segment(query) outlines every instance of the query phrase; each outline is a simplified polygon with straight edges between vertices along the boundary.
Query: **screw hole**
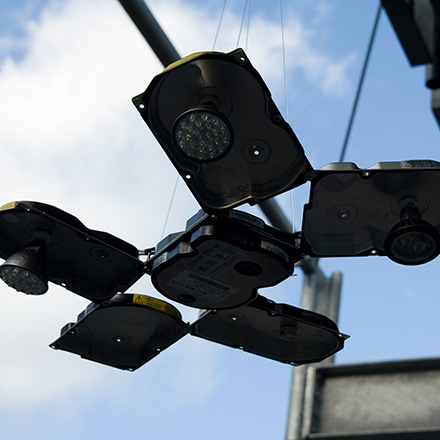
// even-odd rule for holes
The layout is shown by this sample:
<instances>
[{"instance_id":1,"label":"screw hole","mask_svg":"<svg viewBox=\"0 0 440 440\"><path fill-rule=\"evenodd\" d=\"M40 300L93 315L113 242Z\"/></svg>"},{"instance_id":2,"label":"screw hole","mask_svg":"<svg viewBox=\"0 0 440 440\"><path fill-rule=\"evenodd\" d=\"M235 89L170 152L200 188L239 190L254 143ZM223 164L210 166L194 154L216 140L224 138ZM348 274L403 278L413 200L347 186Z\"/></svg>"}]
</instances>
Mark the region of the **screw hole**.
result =
<instances>
[{"instance_id":1,"label":"screw hole","mask_svg":"<svg viewBox=\"0 0 440 440\"><path fill-rule=\"evenodd\" d=\"M259 145L255 145L255 144L250 148L249 152L252 157L257 158L261 156L263 152L263 148Z\"/></svg>"}]
</instances>

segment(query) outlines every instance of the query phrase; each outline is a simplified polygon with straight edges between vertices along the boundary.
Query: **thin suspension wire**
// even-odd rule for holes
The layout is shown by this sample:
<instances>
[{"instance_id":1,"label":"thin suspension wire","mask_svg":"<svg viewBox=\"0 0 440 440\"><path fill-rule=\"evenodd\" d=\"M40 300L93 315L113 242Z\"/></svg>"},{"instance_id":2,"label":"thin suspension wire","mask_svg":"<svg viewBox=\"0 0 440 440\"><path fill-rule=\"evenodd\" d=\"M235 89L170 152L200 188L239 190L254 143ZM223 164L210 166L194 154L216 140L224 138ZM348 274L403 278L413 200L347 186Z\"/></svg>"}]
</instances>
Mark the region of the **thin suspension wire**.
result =
<instances>
[{"instance_id":1,"label":"thin suspension wire","mask_svg":"<svg viewBox=\"0 0 440 440\"><path fill-rule=\"evenodd\" d=\"M223 6L219 21L213 44L212 49L213 52L217 41L217 40L222 22L226 5L227 1L228 0L224 0Z\"/></svg>"},{"instance_id":2,"label":"thin suspension wire","mask_svg":"<svg viewBox=\"0 0 440 440\"><path fill-rule=\"evenodd\" d=\"M251 10L252 4L252 0L250 0L249 3L248 13L247 28L246 37L245 50L247 53L248 47L249 36L250 22Z\"/></svg>"},{"instance_id":3,"label":"thin suspension wire","mask_svg":"<svg viewBox=\"0 0 440 440\"><path fill-rule=\"evenodd\" d=\"M242 30L246 13L247 6L248 2L248 0L246 0L244 7L241 23L238 36L236 47L239 47L239 44Z\"/></svg>"},{"instance_id":4,"label":"thin suspension wire","mask_svg":"<svg viewBox=\"0 0 440 440\"><path fill-rule=\"evenodd\" d=\"M282 50L282 58L283 72L284 86L284 90L285 110L286 120L289 124L288 100L287 74L286 63L285 37L284 26L284 17L283 4L283 0L280 0L280 18L281 28ZM292 232L294 232L294 210L293 193L293 189L290 192L290 211L292 228Z\"/></svg>"},{"instance_id":5,"label":"thin suspension wire","mask_svg":"<svg viewBox=\"0 0 440 440\"><path fill-rule=\"evenodd\" d=\"M171 210L175 196L179 180L180 177L178 173L177 175L173 191L170 201L167 214L165 219L161 236L161 240L164 236L166 228L169 218Z\"/></svg>"},{"instance_id":6,"label":"thin suspension wire","mask_svg":"<svg viewBox=\"0 0 440 440\"><path fill-rule=\"evenodd\" d=\"M364 62L357 90L352 109L351 114L346 133L339 160L341 163L344 159L350 134L355 116L360 95L368 65L379 22L380 15L381 11L381 1L379 4L376 15L371 34L369 43Z\"/></svg>"},{"instance_id":7,"label":"thin suspension wire","mask_svg":"<svg viewBox=\"0 0 440 440\"><path fill-rule=\"evenodd\" d=\"M288 104L287 81L286 60L285 51L285 47L284 24L283 1L284 0L280 0L280 15L281 27L282 49L282 62L283 66L284 86L284 91L286 119L288 123L289 121L288 110Z\"/></svg>"}]
</instances>

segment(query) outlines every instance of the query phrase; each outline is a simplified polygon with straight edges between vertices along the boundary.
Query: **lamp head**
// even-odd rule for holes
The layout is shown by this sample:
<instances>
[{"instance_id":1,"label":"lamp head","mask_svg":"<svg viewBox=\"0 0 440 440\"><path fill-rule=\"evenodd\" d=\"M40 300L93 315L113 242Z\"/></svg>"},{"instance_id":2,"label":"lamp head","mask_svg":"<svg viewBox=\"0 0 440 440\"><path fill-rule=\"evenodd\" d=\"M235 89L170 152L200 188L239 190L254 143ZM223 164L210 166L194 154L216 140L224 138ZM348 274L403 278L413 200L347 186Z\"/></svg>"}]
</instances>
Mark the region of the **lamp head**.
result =
<instances>
[{"instance_id":1,"label":"lamp head","mask_svg":"<svg viewBox=\"0 0 440 440\"><path fill-rule=\"evenodd\" d=\"M40 295L46 293L48 289L48 280L44 268L44 254L43 249L44 245L38 246L30 246L21 251L19 251L10 256L0 268L0 277L9 287L13 288L19 292L35 295Z\"/></svg>"},{"instance_id":2,"label":"lamp head","mask_svg":"<svg viewBox=\"0 0 440 440\"><path fill-rule=\"evenodd\" d=\"M91 230L87 228L75 217L53 206L38 202L20 201L7 204L0 208L0 257L6 260L4 265L0 269L0 277L10 286L25 293L40 294L46 292L48 281L58 284L79 295L98 303L111 298L118 292L123 292L144 274L143 264L139 259L138 249L120 239L105 232Z\"/></svg>"},{"instance_id":3,"label":"lamp head","mask_svg":"<svg viewBox=\"0 0 440 440\"><path fill-rule=\"evenodd\" d=\"M184 113L176 120L173 129L173 135L174 141L180 151L187 157L200 162L214 161L220 158L228 152L232 142L232 131L226 119L219 114L209 109L194 109Z\"/></svg>"},{"instance_id":4,"label":"lamp head","mask_svg":"<svg viewBox=\"0 0 440 440\"><path fill-rule=\"evenodd\" d=\"M289 124L284 120L272 99L269 91L260 75L252 66L243 50L237 49L230 53L206 52L191 55L169 66L152 80L145 92L133 98L133 102L143 118L205 212L214 212L235 207L246 202L254 204L305 183L312 169L297 138Z\"/></svg>"},{"instance_id":5,"label":"lamp head","mask_svg":"<svg viewBox=\"0 0 440 440\"><path fill-rule=\"evenodd\" d=\"M384 249L387 256L392 260L398 263L408 265L416 265L426 263L436 258L440 252L440 235L437 229L430 224L422 220L414 220L408 219L400 222L391 230L384 243Z\"/></svg>"},{"instance_id":6,"label":"lamp head","mask_svg":"<svg viewBox=\"0 0 440 440\"><path fill-rule=\"evenodd\" d=\"M412 160L401 162L387 162L379 163L367 169L359 169L355 164L349 163L330 164L317 171L311 185L311 193L309 202L304 208L301 246L303 253L315 257L385 255L397 263L409 265L423 264L437 257L440 251L440 205L436 190L440 184L440 162L424 160Z\"/></svg>"}]
</instances>

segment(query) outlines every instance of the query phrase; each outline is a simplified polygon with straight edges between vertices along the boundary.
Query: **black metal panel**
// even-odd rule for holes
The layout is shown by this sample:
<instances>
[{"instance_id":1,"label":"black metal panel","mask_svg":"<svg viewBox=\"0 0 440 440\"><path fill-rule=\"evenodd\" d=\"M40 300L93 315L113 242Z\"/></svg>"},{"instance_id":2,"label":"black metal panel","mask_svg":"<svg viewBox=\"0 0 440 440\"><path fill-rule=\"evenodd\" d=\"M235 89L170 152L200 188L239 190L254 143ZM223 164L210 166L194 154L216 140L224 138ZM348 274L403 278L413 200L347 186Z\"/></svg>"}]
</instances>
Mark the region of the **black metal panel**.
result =
<instances>
[{"instance_id":1,"label":"black metal panel","mask_svg":"<svg viewBox=\"0 0 440 440\"><path fill-rule=\"evenodd\" d=\"M387 14L411 65L413 66L425 64L432 62L432 53L430 47L432 43L426 40L427 32L429 32L429 28L432 24L429 19L426 22L426 15L421 13L431 5L427 2L412 7L412 3L404 0L382 0L382 4ZM414 13L415 9L418 19L416 20ZM421 2L418 0L414 4Z\"/></svg>"},{"instance_id":2,"label":"black metal panel","mask_svg":"<svg viewBox=\"0 0 440 440\"><path fill-rule=\"evenodd\" d=\"M438 398L440 391L440 358L430 359L319 367L309 371L315 372L309 377L308 400L309 398L308 431L304 438L313 440L432 440L440 438L440 407Z\"/></svg>"},{"instance_id":3,"label":"black metal panel","mask_svg":"<svg viewBox=\"0 0 440 440\"><path fill-rule=\"evenodd\" d=\"M440 430L409 430L405 432L400 431L384 433L374 432L366 434L330 435L312 434L307 437L307 440L438 440L440 437Z\"/></svg>"},{"instance_id":4,"label":"black metal panel","mask_svg":"<svg viewBox=\"0 0 440 440\"><path fill-rule=\"evenodd\" d=\"M20 201L7 204L0 208L0 258L6 259L13 254L26 248L32 241L36 234L43 233L49 237L45 257L45 264L48 280L92 301L99 302L109 299L119 292L123 292L143 275L143 264L138 258L138 251L134 246L108 233L89 229L74 216L53 206L38 202Z\"/></svg>"},{"instance_id":5,"label":"black metal panel","mask_svg":"<svg viewBox=\"0 0 440 440\"><path fill-rule=\"evenodd\" d=\"M152 80L145 92L133 98L133 102L144 120L195 197L206 212L214 212L235 207L245 203L255 204L305 183L314 173L298 139L290 126L283 118L271 97L270 91L241 48L229 53L203 52L188 56L170 66Z\"/></svg>"},{"instance_id":6,"label":"black metal panel","mask_svg":"<svg viewBox=\"0 0 440 440\"><path fill-rule=\"evenodd\" d=\"M276 285L293 273L294 265L300 258L299 249L296 245L296 236L278 230L267 225L259 218L243 212L233 210L216 216L206 214L202 211L188 221L187 230L179 234L173 234L158 244L155 255L146 261L146 272L151 274L153 286L164 296L188 306L203 309L219 309L240 307L256 298L258 288Z\"/></svg>"},{"instance_id":7,"label":"black metal panel","mask_svg":"<svg viewBox=\"0 0 440 440\"><path fill-rule=\"evenodd\" d=\"M61 331L60 337L49 346L54 349L61 350L80 355L82 358L121 369L133 371L137 369L184 336L187 325L182 321L180 313L175 307L161 300L144 295L134 294L118 294L104 304L91 303L78 317L77 322L65 325Z\"/></svg>"},{"instance_id":8,"label":"black metal panel","mask_svg":"<svg viewBox=\"0 0 440 440\"><path fill-rule=\"evenodd\" d=\"M336 324L328 318L315 312L294 307L287 304L278 304L259 295L253 302L243 307L226 310L213 310L202 312L198 320L191 324L189 330L192 335L268 358L282 362L297 365L322 361L343 348L345 339L349 336L340 333Z\"/></svg>"}]
</instances>

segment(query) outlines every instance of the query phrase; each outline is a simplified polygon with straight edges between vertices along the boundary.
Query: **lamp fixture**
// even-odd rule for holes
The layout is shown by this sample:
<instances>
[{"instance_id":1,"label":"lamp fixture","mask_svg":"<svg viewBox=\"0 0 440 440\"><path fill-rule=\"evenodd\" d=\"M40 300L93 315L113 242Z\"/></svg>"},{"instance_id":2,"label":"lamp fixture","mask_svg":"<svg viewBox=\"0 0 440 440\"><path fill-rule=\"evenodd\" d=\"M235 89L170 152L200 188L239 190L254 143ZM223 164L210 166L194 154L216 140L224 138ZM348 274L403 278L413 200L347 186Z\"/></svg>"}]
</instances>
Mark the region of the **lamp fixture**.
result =
<instances>
[{"instance_id":1,"label":"lamp fixture","mask_svg":"<svg viewBox=\"0 0 440 440\"><path fill-rule=\"evenodd\" d=\"M233 210L216 216L201 211L188 221L186 231L170 235L157 245L155 254L146 263L146 270L151 276L153 284L158 291L168 298L188 306L204 309L218 309L238 307L251 301L256 297L258 288L276 285L293 273L295 263L299 258L299 250L296 235L283 232L268 226L259 218L243 212Z\"/></svg>"},{"instance_id":2,"label":"lamp fixture","mask_svg":"<svg viewBox=\"0 0 440 440\"><path fill-rule=\"evenodd\" d=\"M23 250L16 252L8 258L0 268L0 278L9 286L20 292L35 295L40 295L46 293L48 289L48 280L45 274L44 259L44 253L45 243L34 243Z\"/></svg>"},{"instance_id":3,"label":"lamp fixture","mask_svg":"<svg viewBox=\"0 0 440 440\"><path fill-rule=\"evenodd\" d=\"M328 318L317 313L301 309L285 304L278 304L258 295L255 300L243 307L234 309L202 311L199 315L199 319L190 325L189 330L192 335L215 342L278 361L298 365L309 363L318 362L332 355L343 348L344 342L349 336L340 333L336 324Z\"/></svg>"},{"instance_id":4,"label":"lamp fixture","mask_svg":"<svg viewBox=\"0 0 440 440\"><path fill-rule=\"evenodd\" d=\"M379 255L386 255L395 262L407 265L423 264L437 257L440 251L440 206L436 191L440 184L440 162L426 160L410 160L401 162L383 162L366 169L359 169L354 163L339 163L327 165L317 172L311 184L311 193L309 202L304 208L301 248L305 254L315 257Z\"/></svg>"},{"instance_id":5,"label":"lamp fixture","mask_svg":"<svg viewBox=\"0 0 440 440\"><path fill-rule=\"evenodd\" d=\"M51 344L51 348L78 354L83 358L117 368L133 371L155 357L162 351L184 336L187 325L182 321L180 312L173 306L161 300L144 295L132 294L117 294L107 302L100 304L92 303L79 315L76 323L70 323L63 327L60 337Z\"/></svg>"},{"instance_id":6,"label":"lamp fixture","mask_svg":"<svg viewBox=\"0 0 440 440\"><path fill-rule=\"evenodd\" d=\"M301 145L289 124L284 120L272 99L270 92L259 74L251 64L243 50L237 49L229 53L209 52L196 53L172 64L154 78L144 93L133 98L133 102L143 118L205 212L215 212L223 209L232 208L244 203L255 204L302 184L314 174Z\"/></svg>"},{"instance_id":7,"label":"lamp fixture","mask_svg":"<svg viewBox=\"0 0 440 440\"><path fill-rule=\"evenodd\" d=\"M143 264L138 257L138 249L126 242L105 232L89 230L75 217L53 206L38 202L20 201L7 204L0 208L0 257L6 260L0 268L0 277L12 288L30 294L42 294L48 290L48 281L61 285L71 291L92 301L99 302L109 299L119 292L123 292L143 275Z\"/></svg>"},{"instance_id":8,"label":"lamp fixture","mask_svg":"<svg viewBox=\"0 0 440 440\"><path fill-rule=\"evenodd\" d=\"M420 264L428 262L437 257L440 251L440 233L434 226L421 219L421 215L416 201L410 198L402 200L401 205L401 221L391 230L384 243L384 249L387 256L394 261L398 263L412 265Z\"/></svg>"},{"instance_id":9,"label":"lamp fixture","mask_svg":"<svg viewBox=\"0 0 440 440\"><path fill-rule=\"evenodd\" d=\"M200 161L210 161L218 159L229 151L232 141L232 134L227 122L219 115L202 108L188 111L180 116L176 121L173 128L173 135L174 141L185 156Z\"/></svg>"}]
</instances>

